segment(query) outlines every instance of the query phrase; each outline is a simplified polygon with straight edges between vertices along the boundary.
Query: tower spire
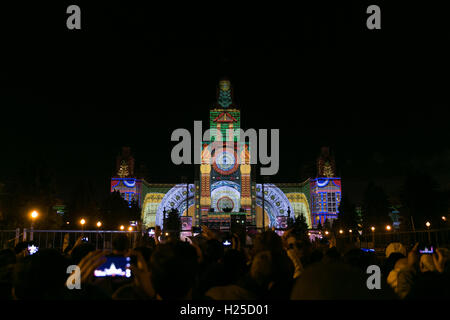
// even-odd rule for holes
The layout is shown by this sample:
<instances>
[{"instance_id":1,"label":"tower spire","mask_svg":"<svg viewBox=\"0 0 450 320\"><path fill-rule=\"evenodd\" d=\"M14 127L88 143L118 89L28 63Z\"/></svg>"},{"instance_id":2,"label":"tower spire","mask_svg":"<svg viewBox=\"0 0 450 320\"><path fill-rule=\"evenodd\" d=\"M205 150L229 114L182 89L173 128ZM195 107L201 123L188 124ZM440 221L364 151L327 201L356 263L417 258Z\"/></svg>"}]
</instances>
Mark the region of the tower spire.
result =
<instances>
[{"instance_id":1,"label":"tower spire","mask_svg":"<svg viewBox=\"0 0 450 320\"><path fill-rule=\"evenodd\" d=\"M216 107L219 108L227 108L234 107L233 95L233 91L230 80L226 78L222 78L219 82L219 84L217 90L217 100Z\"/></svg>"}]
</instances>

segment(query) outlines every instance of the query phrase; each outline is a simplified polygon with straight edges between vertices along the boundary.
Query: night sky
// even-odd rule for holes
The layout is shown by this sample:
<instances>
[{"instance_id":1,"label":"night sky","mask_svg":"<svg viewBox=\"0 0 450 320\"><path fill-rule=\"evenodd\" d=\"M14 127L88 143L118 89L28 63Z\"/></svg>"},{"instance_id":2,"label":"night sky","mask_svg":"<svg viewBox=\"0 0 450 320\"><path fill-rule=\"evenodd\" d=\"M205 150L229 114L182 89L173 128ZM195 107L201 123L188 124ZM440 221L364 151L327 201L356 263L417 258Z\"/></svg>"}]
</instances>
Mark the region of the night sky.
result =
<instances>
[{"instance_id":1,"label":"night sky","mask_svg":"<svg viewBox=\"0 0 450 320\"><path fill-rule=\"evenodd\" d=\"M68 31L65 25L65 7L73 3L20 5L2 11L2 56L0 97L1 115L0 134L1 140L0 181L14 181L19 173L33 162L45 162L54 173L60 195L64 199L80 181L92 180L99 197L108 192L110 176L114 173L115 159L123 145L130 146L138 163L144 163L149 169L149 182L180 182L180 176L187 176L192 182L194 173L192 166L177 166L171 163L170 152L175 143L170 141L172 130L183 127L193 132L193 120L203 120L203 127L208 128L208 111L215 101L216 86L220 77L227 76L232 80L236 100L241 110L243 128L280 128L280 169L272 182L300 182L301 166L314 162L324 144L335 154L338 173L343 178L343 189L353 201L360 201L363 189L373 179L389 192L396 192L410 170L419 169L431 174L444 187L448 187L450 151L448 142L449 74L449 28L444 11L433 5L423 6L408 1L382 5L382 30L367 31L365 7L371 3L342 1L331 6L260 7L248 12L240 7L212 8L200 12L191 7L192 14L180 7L165 9L113 2L97 7L78 1L82 11L82 31Z\"/></svg>"}]
</instances>

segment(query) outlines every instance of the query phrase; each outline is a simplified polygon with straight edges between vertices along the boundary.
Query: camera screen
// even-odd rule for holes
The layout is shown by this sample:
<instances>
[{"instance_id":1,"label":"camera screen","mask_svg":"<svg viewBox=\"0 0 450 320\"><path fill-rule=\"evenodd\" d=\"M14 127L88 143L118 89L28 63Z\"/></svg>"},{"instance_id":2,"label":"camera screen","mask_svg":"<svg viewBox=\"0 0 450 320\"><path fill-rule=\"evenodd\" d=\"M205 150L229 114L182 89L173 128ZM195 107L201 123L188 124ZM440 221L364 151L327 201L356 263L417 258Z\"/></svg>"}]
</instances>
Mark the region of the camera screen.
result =
<instances>
[{"instance_id":1,"label":"camera screen","mask_svg":"<svg viewBox=\"0 0 450 320\"><path fill-rule=\"evenodd\" d=\"M434 252L433 246L424 246L423 248L419 249L420 254L433 254Z\"/></svg>"},{"instance_id":2,"label":"camera screen","mask_svg":"<svg viewBox=\"0 0 450 320\"><path fill-rule=\"evenodd\" d=\"M131 276L130 261L130 257L114 256L107 256L107 261L99 267L94 271L94 277L123 277L130 278Z\"/></svg>"}]
</instances>

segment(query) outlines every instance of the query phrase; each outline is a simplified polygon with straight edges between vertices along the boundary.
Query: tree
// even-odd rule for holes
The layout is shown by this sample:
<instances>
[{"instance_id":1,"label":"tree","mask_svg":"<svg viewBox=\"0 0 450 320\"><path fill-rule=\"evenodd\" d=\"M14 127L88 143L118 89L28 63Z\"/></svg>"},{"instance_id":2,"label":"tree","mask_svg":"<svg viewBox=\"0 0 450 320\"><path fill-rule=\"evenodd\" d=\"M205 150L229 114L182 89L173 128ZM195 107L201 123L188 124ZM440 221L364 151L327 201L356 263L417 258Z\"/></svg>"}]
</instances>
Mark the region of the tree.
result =
<instances>
[{"instance_id":1,"label":"tree","mask_svg":"<svg viewBox=\"0 0 450 320\"><path fill-rule=\"evenodd\" d=\"M324 230L331 230L331 224L329 220L327 218L324 223L324 227L323 225Z\"/></svg>"},{"instance_id":2,"label":"tree","mask_svg":"<svg viewBox=\"0 0 450 320\"><path fill-rule=\"evenodd\" d=\"M112 191L106 198L103 203L101 210L100 219L104 220L103 221L104 229L117 229L119 225L124 225L128 224L130 220L129 211L129 205L127 201L122 197L119 191Z\"/></svg>"},{"instance_id":3,"label":"tree","mask_svg":"<svg viewBox=\"0 0 450 320\"><path fill-rule=\"evenodd\" d=\"M434 221L442 221L441 216L447 214L448 206L448 195L440 191L438 183L427 173L417 171L408 174L401 189L400 196L404 212L408 215L404 218L410 220L412 216L416 229L422 229L427 220Z\"/></svg>"},{"instance_id":4,"label":"tree","mask_svg":"<svg viewBox=\"0 0 450 320\"><path fill-rule=\"evenodd\" d=\"M139 221L141 217L141 210L137 201L133 198L130 205L129 204L129 209L127 214L130 220L128 221Z\"/></svg>"},{"instance_id":5,"label":"tree","mask_svg":"<svg viewBox=\"0 0 450 320\"><path fill-rule=\"evenodd\" d=\"M340 203L339 207L339 211L338 218L335 223L339 228L356 230L357 226L357 219L356 206L350 202L350 201L347 195L344 195Z\"/></svg>"},{"instance_id":6,"label":"tree","mask_svg":"<svg viewBox=\"0 0 450 320\"><path fill-rule=\"evenodd\" d=\"M295 219L293 226L293 233L297 236L306 236L307 233L309 228L308 227L305 216L302 214L298 216Z\"/></svg>"},{"instance_id":7,"label":"tree","mask_svg":"<svg viewBox=\"0 0 450 320\"><path fill-rule=\"evenodd\" d=\"M164 215L163 226L165 232L169 233L171 237L178 238L179 238L179 234L181 230L181 221L178 210L174 208L173 208L167 213L165 211Z\"/></svg>"},{"instance_id":8,"label":"tree","mask_svg":"<svg viewBox=\"0 0 450 320\"><path fill-rule=\"evenodd\" d=\"M378 230L383 229L385 225L393 223L392 222L389 216L390 210L390 204L387 196L382 188L378 186L373 182L370 182L367 187L364 193L362 209L363 209L363 220L365 225L364 227L368 229L372 226L378 227Z\"/></svg>"},{"instance_id":9,"label":"tree","mask_svg":"<svg viewBox=\"0 0 450 320\"><path fill-rule=\"evenodd\" d=\"M88 180L80 180L77 184L71 195L69 199L68 206L67 220L71 221L71 226L78 225L79 220L83 218L87 220L88 224L93 222L101 216L102 214L97 201L95 198L95 189L92 182Z\"/></svg>"},{"instance_id":10,"label":"tree","mask_svg":"<svg viewBox=\"0 0 450 320\"><path fill-rule=\"evenodd\" d=\"M320 231L324 229L323 228L321 222L319 221L316 227L316 229Z\"/></svg>"},{"instance_id":11,"label":"tree","mask_svg":"<svg viewBox=\"0 0 450 320\"><path fill-rule=\"evenodd\" d=\"M1 222L3 228L21 228L25 227L29 228L31 223L29 215L31 210L37 210L40 218L35 221L34 226L36 228L48 229L60 227L56 214L52 209L55 203L56 195L56 181L54 173L42 159L33 158L33 160L19 170L14 180L10 181L4 185L2 193L2 208L1 206L3 221Z\"/></svg>"},{"instance_id":12,"label":"tree","mask_svg":"<svg viewBox=\"0 0 450 320\"><path fill-rule=\"evenodd\" d=\"M295 223L295 218L289 217L288 216L287 223L287 229L293 228Z\"/></svg>"}]
</instances>

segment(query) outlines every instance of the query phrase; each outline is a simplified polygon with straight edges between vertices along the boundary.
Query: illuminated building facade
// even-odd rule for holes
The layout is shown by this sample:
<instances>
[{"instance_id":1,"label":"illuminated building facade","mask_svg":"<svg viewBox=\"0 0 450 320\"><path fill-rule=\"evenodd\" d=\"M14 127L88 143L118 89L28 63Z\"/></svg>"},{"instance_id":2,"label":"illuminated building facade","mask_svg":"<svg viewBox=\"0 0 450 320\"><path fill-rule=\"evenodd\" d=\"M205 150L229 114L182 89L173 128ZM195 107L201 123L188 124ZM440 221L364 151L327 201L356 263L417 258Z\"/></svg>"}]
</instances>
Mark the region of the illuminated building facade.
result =
<instances>
[{"instance_id":1,"label":"illuminated building facade","mask_svg":"<svg viewBox=\"0 0 450 320\"><path fill-rule=\"evenodd\" d=\"M319 221L323 224L326 219L333 219L337 217L341 193L340 178L335 177L335 163L327 148L323 148L321 155L317 161L317 177L298 183L257 183L253 167L250 163L250 152L248 144L239 145L240 138L238 133L229 134L228 129L236 130L240 128L240 110L233 101L233 90L230 81L221 79L217 91L217 101L210 111L210 141L203 141L201 155L201 164L197 166L197 175L194 183L168 184L152 184L134 176L134 160L128 148L124 148L122 154L117 160L117 175L111 179L111 191L119 191L126 200L136 199L142 209L142 221L145 226L163 225L164 212L175 207L188 225L197 226L205 224L218 229L229 229L231 221L245 219L246 226L258 228L266 227L284 228L288 219L304 215L310 227L314 227ZM217 148L218 143L222 148Z\"/></svg>"}]
</instances>

